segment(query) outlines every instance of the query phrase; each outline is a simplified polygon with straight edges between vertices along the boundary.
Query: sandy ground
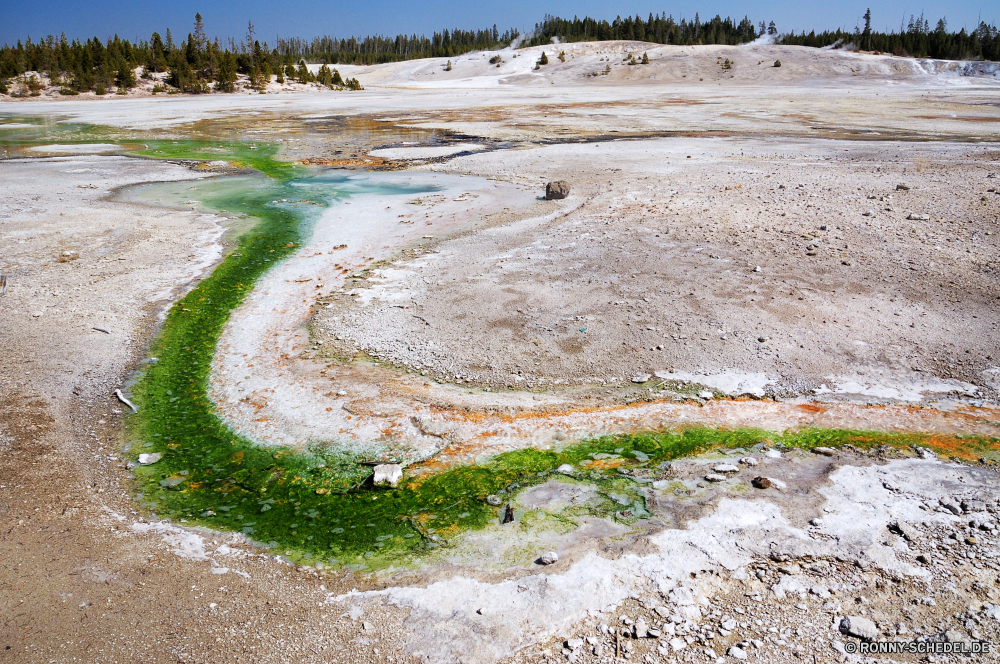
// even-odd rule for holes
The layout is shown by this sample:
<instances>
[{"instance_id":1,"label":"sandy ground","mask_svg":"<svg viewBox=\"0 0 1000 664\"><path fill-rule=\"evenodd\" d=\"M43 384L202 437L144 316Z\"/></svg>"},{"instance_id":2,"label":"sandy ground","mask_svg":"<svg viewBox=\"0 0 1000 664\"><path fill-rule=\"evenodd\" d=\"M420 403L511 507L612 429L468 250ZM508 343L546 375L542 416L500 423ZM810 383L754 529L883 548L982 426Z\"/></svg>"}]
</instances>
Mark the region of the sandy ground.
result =
<instances>
[{"instance_id":1,"label":"sandy ground","mask_svg":"<svg viewBox=\"0 0 1000 664\"><path fill-rule=\"evenodd\" d=\"M454 220L448 235L372 215L401 236L340 263L351 281L330 285L317 317L294 313L302 336L292 363L311 381L335 381L364 418L397 417L452 458L463 460L461 423L411 418L415 395L431 396L431 405L554 409L572 423L510 430L510 438L554 445L594 424L565 404L583 398L624 414L613 427L698 421L784 426L867 422L876 428L989 433L995 425L997 181L995 83L962 65L951 71L911 60L798 49L649 49L649 69L620 62L632 43L565 47L568 62L532 70L539 48L512 54L493 81L482 55L456 58L447 78L439 60L352 71L368 89L361 93L4 102L6 115L72 119L144 131L190 131L189 123L238 115L242 130L285 132L289 113L300 123L378 111L381 119L421 129L445 128L489 150L421 167L530 193L523 211L490 217L491 207ZM635 662L714 661L842 661L848 638L837 629L843 616L868 617L884 637L997 640L996 477L993 468L949 464L918 451L809 455L760 448L689 460L638 478L618 503L648 512L627 523L582 518L579 508L596 497L585 476L574 474L515 496L518 523L460 537L422 569L393 570L376 578L290 566L232 536L144 520L134 511L120 450L125 407L111 396L139 365L161 310L224 251L227 220L210 214L121 203L113 191L128 184L204 177L186 166L103 154L0 161L0 272L10 277L0 301L0 649L5 661L612 662L616 652ZM670 383L691 379L715 390L712 398L633 405L653 385L630 382L640 372ZM335 134L302 130L284 145L287 157L333 161L339 149ZM571 197L557 204L532 200L550 178L570 181ZM412 369L343 361L354 348ZM720 461L737 464L722 483L703 479ZM720 395L766 393L780 400L726 402ZM431 147L370 139L369 150ZM752 489L749 477L772 476L778 489ZM533 561L550 548L561 556L552 568ZM423 162L434 154L397 152L391 158ZM634 639L640 619L659 636ZM733 71L716 64L720 57L738 61ZM799 400L818 396L824 413ZM654 409L629 421L630 409Z\"/></svg>"}]
</instances>

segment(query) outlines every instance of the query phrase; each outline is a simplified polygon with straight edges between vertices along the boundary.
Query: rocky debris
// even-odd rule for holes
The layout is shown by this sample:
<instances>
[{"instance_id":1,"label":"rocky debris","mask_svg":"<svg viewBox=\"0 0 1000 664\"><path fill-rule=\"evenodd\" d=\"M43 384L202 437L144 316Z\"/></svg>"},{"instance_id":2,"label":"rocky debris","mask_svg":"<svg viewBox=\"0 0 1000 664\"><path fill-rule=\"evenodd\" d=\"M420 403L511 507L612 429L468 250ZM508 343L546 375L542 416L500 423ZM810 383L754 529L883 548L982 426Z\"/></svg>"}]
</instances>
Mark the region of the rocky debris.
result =
<instances>
[{"instance_id":1,"label":"rocky debris","mask_svg":"<svg viewBox=\"0 0 1000 664\"><path fill-rule=\"evenodd\" d=\"M874 215L874 211L871 209L867 209L866 211L862 213L862 216L869 217L875 216Z\"/></svg>"},{"instance_id":2,"label":"rocky debris","mask_svg":"<svg viewBox=\"0 0 1000 664\"><path fill-rule=\"evenodd\" d=\"M895 189L899 191L905 191L910 189L910 187L905 183L900 183L896 185Z\"/></svg>"},{"instance_id":3,"label":"rocky debris","mask_svg":"<svg viewBox=\"0 0 1000 664\"><path fill-rule=\"evenodd\" d=\"M710 399L714 398L714 393L710 390L703 390L699 391L697 396L703 399Z\"/></svg>"},{"instance_id":4,"label":"rocky debris","mask_svg":"<svg viewBox=\"0 0 1000 664\"><path fill-rule=\"evenodd\" d=\"M147 465L154 464L162 458L162 453L157 452L153 453L148 453L140 454L138 458L139 464L143 465Z\"/></svg>"},{"instance_id":5,"label":"rocky debris","mask_svg":"<svg viewBox=\"0 0 1000 664\"><path fill-rule=\"evenodd\" d=\"M79 253L74 250L67 250L60 253L58 257L58 263L64 263L74 261L79 259Z\"/></svg>"},{"instance_id":6,"label":"rocky debris","mask_svg":"<svg viewBox=\"0 0 1000 664\"><path fill-rule=\"evenodd\" d=\"M715 483L724 482L728 479L724 475L714 474L716 473L711 473L704 476L704 480Z\"/></svg>"},{"instance_id":7,"label":"rocky debris","mask_svg":"<svg viewBox=\"0 0 1000 664\"><path fill-rule=\"evenodd\" d=\"M757 466L759 461L754 457L746 456L739 459L739 463L743 464L750 467Z\"/></svg>"},{"instance_id":8,"label":"rocky debris","mask_svg":"<svg viewBox=\"0 0 1000 664\"><path fill-rule=\"evenodd\" d=\"M923 214L911 213L907 216L907 220L922 221L929 221L931 217L927 214Z\"/></svg>"},{"instance_id":9,"label":"rocky debris","mask_svg":"<svg viewBox=\"0 0 1000 664\"><path fill-rule=\"evenodd\" d=\"M402 478L402 466L399 464L382 464L374 466L373 482L375 486L383 486L396 487Z\"/></svg>"},{"instance_id":10,"label":"rocky debris","mask_svg":"<svg viewBox=\"0 0 1000 664\"><path fill-rule=\"evenodd\" d=\"M738 466L731 464L718 464L713 467L713 470L717 473L725 474L730 473L738 473L740 470Z\"/></svg>"},{"instance_id":11,"label":"rocky debris","mask_svg":"<svg viewBox=\"0 0 1000 664\"><path fill-rule=\"evenodd\" d=\"M502 500L500 497L493 494L491 494L486 497L486 501L488 505L495 506L499 506L502 504Z\"/></svg>"},{"instance_id":12,"label":"rocky debris","mask_svg":"<svg viewBox=\"0 0 1000 664\"><path fill-rule=\"evenodd\" d=\"M647 382L651 379L651 374L639 374L631 378L631 382L639 384Z\"/></svg>"},{"instance_id":13,"label":"rocky debris","mask_svg":"<svg viewBox=\"0 0 1000 664\"><path fill-rule=\"evenodd\" d=\"M570 185L565 181L551 181L546 186L546 200L559 200L564 199L570 194Z\"/></svg>"},{"instance_id":14,"label":"rocky debris","mask_svg":"<svg viewBox=\"0 0 1000 664\"><path fill-rule=\"evenodd\" d=\"M562 474L572 474L574 471L574 467L569 464L561 464L555 471Z\"/></svg>"},{"instance_id":15,"label":"rocky debris","mask_svg":"<svg viewBox=\"0 0 1000 664\"><path fill-rule=\"evenodd\" d=\"M578 649L583 647L583 639L579 638L571 638L564 641L567 648L574 651Z\"/></svg>"},{"instance_id":16,"label":"rocky debris","mask_svg":"<svg viewBox=\"0 0 1000 664\"><path fill-rule=\"evenodd\" d=\"M751 482L752 486L759 489L768 489L774 486L771 480L766 477L761 476L759 477L755 477Z\"/></svg>"},{"instance_id":17,"label":"rocky debris","mask_svg":"<svg viewBox=\"0 0 1000 664\"><path fill-rule=\"evenodd\" d=\"M746 660L748 657L747 653L743 649L736 645L728 647L727 654L735 659L742 660Z\"/></svg>"},{"instance_id":18,"label":"rocky debris","mask_svg":"<svg viewBox=\"0 0 1000 664\"><path fill-rule=\"evenodd\" d=\"M558 562L559 558L557 552L551 551L543 554L537 559L536 563L543 565L551 565Z\"/></svg>"},{"instance_id":19,"label":"rocky debris","mask_svg":"<svg viewBox=\"0 0 1000 664\"><path fill-rule=\"evenodd\" d=\"M846 616L840 620L839 629L842 634L865 640L875 640L879 635L879 631L875 623L869 619L861 616Z\"/></svg>"},{"instance_id":20,"label":"rocky debris","mask_svg":"<svg viewBox=\"0 0 1000 664\"><path fill-rule=\"evenodd\" d=\"M819 454L825 456L832 456L837 452L833 448L825 447L819 446L821 447L814 447L811 451L816 454Z\"/></svg>"}]
</instances>

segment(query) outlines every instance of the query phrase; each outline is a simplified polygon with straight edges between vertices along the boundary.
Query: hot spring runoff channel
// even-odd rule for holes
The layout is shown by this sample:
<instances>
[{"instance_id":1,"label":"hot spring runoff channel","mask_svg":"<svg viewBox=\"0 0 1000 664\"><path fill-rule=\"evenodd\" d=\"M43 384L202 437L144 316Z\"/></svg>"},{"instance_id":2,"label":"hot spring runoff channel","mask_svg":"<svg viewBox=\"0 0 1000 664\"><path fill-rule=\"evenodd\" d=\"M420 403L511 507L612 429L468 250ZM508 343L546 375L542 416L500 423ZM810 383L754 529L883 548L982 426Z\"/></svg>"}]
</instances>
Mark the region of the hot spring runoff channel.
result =
<instances>
[{"instance_id":1,"label":"hot spring runoff channel","mask_svg":"<svg viewBox=\"0 0 1000 664\"><path fill-rule=\"evenodd\" d=\"M216 212L239 218L236 246L204 280L171 308L131 391L139 410L129 421L127 453L134 461L143 453L162 455L154 464L136 466L137 499L153 518L169 518L216 529L236 531L299 563L367 569L405 563L444 545L464 531L497 523L502 506L524 488L553 479L594 484L601 499L584 508L588 515L633 523L648 516L638 478L656 471L664 461L720 447L752 448L762 444L807 447L850 443L858 447L919 444L974 455L996 445L989 439L811 429L782 435L754 429L725 430L702 427L597 438L556 450L525 449L501 454L484 463L405 477L397 488L373 488L368 459L336 445L317 442L306 450L256 445L221 422L207 393L214 352L226 321L266 271L294 253L324 210L356 194L415 195L436 191L432 184L407 182L376 173L348 174L298 167L276 161L268 145L249 150L243 143L170 142L148 143L144 155L163 158L221 158L256 169L262 174L140 186L128 191L125 198L138 202ZM577 469L570 478L556 471L564 463Z\"/></svg>"}]
</instances>

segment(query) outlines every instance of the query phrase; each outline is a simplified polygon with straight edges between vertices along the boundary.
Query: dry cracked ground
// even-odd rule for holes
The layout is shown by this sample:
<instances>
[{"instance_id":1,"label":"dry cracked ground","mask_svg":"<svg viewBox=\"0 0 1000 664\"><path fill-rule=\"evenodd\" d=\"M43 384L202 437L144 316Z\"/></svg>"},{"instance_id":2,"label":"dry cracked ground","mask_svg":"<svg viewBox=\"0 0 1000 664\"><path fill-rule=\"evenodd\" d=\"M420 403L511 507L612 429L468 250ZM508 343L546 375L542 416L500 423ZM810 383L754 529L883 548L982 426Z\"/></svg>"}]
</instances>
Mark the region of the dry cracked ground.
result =
<instances>
[{"instance_id":1,"label":"dry cracked ground","mask_svg":"<svg viewBox=\"0 0 1000 664\"><path fill-rule=\"evenodd\" d=\"M596 490L576 469L512 498L516 522L470 534L422 566L369 575L291 565L237 536L148 519L134 503L123 453L123 405L113 397L141 364L164 309L221 257L239 221L195 210L148 207L122 200L117 190L136 183L207 177L189 165L110 155L14 156L0 162L0 271L7 277L0 310L0 662L495 662L868 661L849 650L866 638L953 644L1000 640L996 465L943 460L922 449L809 453L758 446L693 458L631 477L629 491L609 496L634 518L617 521L580 516ZM366 353L443 382L501 389L574 390L612 406L632 397L624 386L659 373L682 381L724 372L748 378L754 398L834 398L975 413L987 429L997 426L1000 173L995 82L987 78L916 74L908 62L774 47L741 52L740 59L782 58L781 87L757 72L734 91L714 68L719 49L658 51L670 65L649 78L620 68L621 43L573 51L566 68L474 88L479 65L459 58L448 86L428 87L434 72L392 66L358 73L368 90L360 97L246 97L247 126L259 132L296 112L336 118L359 116L454 134L489 150L409 165L534 185L565 179L573 188L561 215L538 201L537 213L387 257L349 281L310 324L316 340L345 353ZM0 112L123 126L165 122L183 136L188 124L232 113L212 97L112 102L5 102ZM284 149L289 158L330 162L337 154L336 136L305 132ZM992 656L901 654L894 661L993 661ZM613 53L616 67L606 84L587 75ZM560 553L553 566L533 562L548 549Z\"/></svg>"}]
</instances>

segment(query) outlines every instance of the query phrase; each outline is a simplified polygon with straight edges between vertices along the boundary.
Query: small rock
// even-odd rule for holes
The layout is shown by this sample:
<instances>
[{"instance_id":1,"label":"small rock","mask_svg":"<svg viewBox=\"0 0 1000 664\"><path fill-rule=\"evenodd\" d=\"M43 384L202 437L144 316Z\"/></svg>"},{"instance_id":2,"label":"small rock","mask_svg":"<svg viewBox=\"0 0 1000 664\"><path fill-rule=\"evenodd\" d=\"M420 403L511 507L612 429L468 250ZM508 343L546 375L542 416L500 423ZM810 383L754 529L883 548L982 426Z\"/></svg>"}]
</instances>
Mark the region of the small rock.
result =
<instances>
[{"instance_id":1,"label":"small rock","mask_svg":"<svg viewBox=\"0 0 1000 664\"><path fill-rule=\"evenodd\" d=\"M347 396L347 392L343 390L339 390L337 393L337 397L338 396L344 397L342 396Z\"/></svg>"},{"instance_id":2,"label":"small rock","mask_svg":"<svg viewBox=\"0 0 1000 664\"><path fill-rule=\"evenodd\" d=\"M762 270L761 266L755 266L755 269L754 267L753 272L758 273L762 272Z\"/></svg>"},{"instance_id":3,"label":"small rock","mask_svg":"<svg viewBox=\"0 0 1000 664\"><path fill-rule=\"evenodd\" d=\"M739 463L752 467L758 465L757 459L753 457L742 457L739 459Z\"/></svg>"},{"instance_id":4,"label":"small rock","mask_svg":"<svg viewBox=\"0 0 1000 664\"><path fill-rule=\"evenodd\" d=\"M965 543L969 545L974 545L978 543L978 539L974 536L970 536L965 538Z\"/></svg>"},{"instance_id":5,"label":"small rock","mask_svg":"<svg viewBox=\"0 0 1000 664\"><path fill-rule=\"evenodd\" d=\"M676 637L671 639L669 643L671 648L676 652L681 650L688 646L687 641L680 637Z\"/></svg>"},{"instance_id":6,"label":"small rock","mask_svg":"<svg viewBox=\"0 0 1000 664\"><path fill-rule=\"evenodd\" d=\"M907 217L908 220L913 220L928 221L930 220L930 216L926 214L922 214L910 213Z\"/></svg>"},{"instance_id":7,"label":"small rock","mask_svg":"<svg viewBox=\"0 0 1000 664\"><path fill-rule=\"evenodd\" d=\"M651 379L651 374L639 374L631 378L631 382L636 383L645 383Z\"/></svg>"},{"instance_id":8,"label":"small rock","mask_svg":"<svg viewBox=\"0 0 1000 664\"><path fill-rule=\"evenodd\" d=\"M698 392L698 397L705 399L711 399L714 397L714 393L709 390L705 390Z\"/></svg>"},{"instance_id":9,"label":"small rock","mask_svg":"<svg viewBox=\"0 0 1000 664\"><path fill-rule=\"evenodd\" d=\"M903 191L909 190L911 188L905 183L900 183L896 185L896 190Z\"/></svg>"},{"instance_id":10,"label":"small rock","mask_svg":"<svg viewBox=\"0 0 1000 664\"><path fill-rule=\"evenodd\" d=\"M561 464L556 470L556 472L564 474L572 474L574 471L574 467L569 464Z\"/></svg>"},{"instance_id":11,"label":"small rock","mask_svg":"<svg viewBox=\"0 0 1000 664\"><path fill-rule=\"evenodd\" d=\"M648 628L647 624L644 620L640 618L636 622L633 627L633 632L634 638L647 638L648 634Z\"/></svg>"},{"instance_id":12,"label":"small rock","mask_svg":"<svg viewBox=\"0 0 1000 664\"><path fill-rule=\"evenodd\" d=\"M727 479L724 475L714 474L708 474L704 476L704 480L711 482L725 482Z\"/></svg>"},{"instance_id":13,"label":"small rock","mask_svg":"<svg viewBox=\"0 0 1000 664\"><path fill-rule=\"evenodd\" d=\"M498 496L490 494L486 497L486 501L488 505L495 506L500 506L502 503L502 499Z\"/></svg>"},{"instance_id":14,"label":"small rock","mask_svg":"<svg viewBox=\"0 0 1000 664\"><path fill-rule=\"evenodd\" d=\"M866 217L870 217L874 216L874 211L870 209L866 210L865 212L861 214Z\"/></svg>"},{"instance_id":15,"label":"small rock","mask_svg":"<svg viewBox=\"0 0 1000 664\"><path fill-rule=\"evenodd\" d=\"M565 643L567 648L571 650L577 650L583 646L583 640L579 638L572 638L565 641Z\"/></svg>"},{"instance_id":16,"label":"small rock","mask_svg":"<svg viewBox=\"0 0 1000 664\"><path fill-rule=\"evenodd\" d=\"M719 464L713 467L713 469L716 473L736 473L740 470L738 466L731 464Z\"/></svg>"},{"instance_id":17,"label":"small rock","mask_svg":"<svg viewBox=\"0 0 1000 664\"><path fill-rule=\"evenodd\" d=\"M809 521L810 525L814 526L815 527L821 527L825 524L824 523L822 518L814 518Z\"/></svg>"},{"instance_id":18,"label":"small rock","mask_svg":"<svg viewBox=\"0 0 1000 664\"><path fill-rule=\"evenodd\" d=\"M362 623L362 627L365 631L369 631L373 629L374 627L375 626L371 623L366 621Z\"/></svg>"},{"instance_id":19,"label":"small rock","mask_svg":"<svg viewBox=\"0 0 1000 664\"><path fill-rule=\"evenodd\" d=\"M735 645L728 648L727 654L735 659L740 660L747 660L748 657L746 652L741 648Z\"/></svg>"},{"instance_id":20,"label":"small rock","mask_svg":"<svg viewBox=\"0 0 1000 664\"><path fill-rule=\"evenodd\" d=\"M399 464L381 464L374 467L374 471L373 482L375 486L383 486L396 487L402 476L402 466Z\"/></svg>"},{"instance_id":21,"label":"small rock","mask_svg":"<svg viewBox=\"0 0 1000 664\"><path fill-rule=\"evenodd\" d=\"M653 628L649 628L647 631L647 636L650 638L659 638L662 634L661 630Z\"/></svg>"},{"instance_id":22,"label":"small rock","mask_svg":"<svg viewBox=\"0 0 1000 664\"><path fill-rule=\"evenodd\" d=\"M946 509L954 514L959 515L962 513L962 509L958 502L951 498L946 497L939 500L940 505Z\"/></svg>"},{"instance_id":23,"label":"small rock","mask_svg":"<svg viewBox=\"0 0 1000 664\"><path fill-rule=\"evenodd\" d=\"M42 316L44 312L42 311L35 311L37 312L32 312L31 315L33 317L40 317Z\"/></svg>"},{"instance_id":24,"label":"small rock","mask_svg":"<svg viewBox=\"0 0 1000 664\"><path fill-rule=\"evenodd\" d=\"M155 453L148 453L139 455L138 460L141 465L148 465L158 462L162 457L162 453L157 452Z\"/></svg>"},{"instance_id":25,"label":"small rock","mask_svg":"<svg viewBox=\"0 0 1000 664\"><path fill-rule=\"evenodd\" d=\"M737 621L731 618L721 622L721 628L727 630L731 632L736 629L738 625Z\"/></svg>"},{"instance_id":26,"label":"small rock","mask_svg":"<svg viewBox=\"0 0 1000 664\"><path fill-rule=\"evenodd\" d=\"M693 606L695 603L695 596L689 588L679 587L669 591L668 598L672 603L678 606Z\"/></svg>"},{"instance_id":27,"label":"small rock","mask_svg":"<svg viewBox=\"0 0 1000 664\"><path fill-rule=\"evenodd\" d=\"M827 447L822 447L818 447L812 448L812 452L822 455L827 456L833 456L837 450Z\"/></svg>"},{"instance_id":28,"label":"small rock","mask_svg":"<svg viewBox=\"0 0 1000 664\"><path fill-rule=\"evenodd\" d=\"M538 558L537 563L544 565L550 565L558 562L559 558L556 552L551 551L544 554Z\"/></svg>"},{"instance_id":29,"label":"small rock","mask_svg":"<svg viewBox=\"0 0 1000 664\"><path fill-rule=\"evenodd\" d=\"M861 639L870 640L876 639L879 635L879 631L874 622L866 618L859 616L847 616L841 619L839 628L841 633L845 635Z\"/></svg>"},{"instance_id":30,"label":"small rock","mask_svg":"<svg viewBox=\"0 0 1000 664\"><path fill-rule=\"evenodd\" d=\"M68 250L60 253L58 258L58 262L63 263L74 261L79 258L79 252L72 250Z\"/></svg>"},{"instance_id":31,"label":"small rock","mask_svg":"<svg viewBox=\"0 0 1000 664\"><path fill-rule=\"evenodd\" d=\"M570 194L570 185L565 181L551 181L546 186L546 200L559 200L564 199Z\"/></svg>"},{"instance_id":32,"label":"small rock","mask_svg":"<svg viewBox=\"0 0 1000 664\"><path fill-rule=\"evenodd\" d=\"M765 477L756 477L750 482L754 487L760 489L766 489L771 488L774 486L772 482L769 478Z\"/></svg>"},{"instance_id":33,"label":"small rock","mask_svg":"<svg viewBox=\"0 0 1000 664\"><path fill-rule=\"evenodd\" d=\"M961 508L966 512L979 512L986 511L987 507L985 502L980 500L961 500Z\"/></svg>"},{"instance_id":34,"label":"small rock","mask_svg":"<svg viewBox=\"0 0 1000 664\"><path fill-rule=\"evenodd\" d=\"M897 521L889 524L889 530L903 537L910 542L916 541L919 537L919 532L914 529L913 527L906 523L901 521Z\"/></svg>"}]
</instances>

